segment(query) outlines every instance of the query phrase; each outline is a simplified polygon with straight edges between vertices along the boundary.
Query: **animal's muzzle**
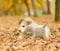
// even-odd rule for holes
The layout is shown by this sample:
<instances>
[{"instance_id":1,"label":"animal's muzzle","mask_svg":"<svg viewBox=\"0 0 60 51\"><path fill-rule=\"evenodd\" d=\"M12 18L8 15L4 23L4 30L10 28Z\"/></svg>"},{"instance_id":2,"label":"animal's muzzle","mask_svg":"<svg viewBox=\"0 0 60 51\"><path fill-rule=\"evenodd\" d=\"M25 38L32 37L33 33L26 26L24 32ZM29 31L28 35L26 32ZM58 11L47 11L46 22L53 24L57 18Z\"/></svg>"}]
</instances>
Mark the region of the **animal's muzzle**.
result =
<instances>
[{"instance_id":1,"label":"animal's muzzle","mask_svg":"<svg viewBox=\"0 0 60 51\"><path fill-rule=\"evenodd\" d=\"M21 30L18 31L21 32Z\"/></svg>"}]
</instances>

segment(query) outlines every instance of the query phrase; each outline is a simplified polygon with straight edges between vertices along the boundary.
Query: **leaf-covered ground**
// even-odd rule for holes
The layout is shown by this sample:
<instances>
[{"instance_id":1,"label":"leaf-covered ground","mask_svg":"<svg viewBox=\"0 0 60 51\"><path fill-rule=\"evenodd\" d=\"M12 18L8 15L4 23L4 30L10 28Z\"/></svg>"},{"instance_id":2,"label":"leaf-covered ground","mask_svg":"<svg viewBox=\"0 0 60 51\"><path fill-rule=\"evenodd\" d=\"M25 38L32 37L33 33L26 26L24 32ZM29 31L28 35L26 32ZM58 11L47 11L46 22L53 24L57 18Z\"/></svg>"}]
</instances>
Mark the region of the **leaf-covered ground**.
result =
<instances>
[{"instance_id":1,"label":"leaf-covered ground","mask_svg":"<svg viewBox=\"0 0 60 51\"><path fill-rule=\"evenodd\" d=\"M39 24L45 24L43 23L47 22L49 27L50 27L51 33L52 33L49 40L44 40L43 38L29 39L30 38L26 39L20 39L18 38L19 34L18 27L19 29L19 24L18 23L21 17L17 16L6 16L0 17L0 51L60 51L60 23L58 23L54 22L54 17L50 15L45 15L47 16L41 16L36 18L32 17L33 21L34 20Z\"/></svg>"}]
</instances>

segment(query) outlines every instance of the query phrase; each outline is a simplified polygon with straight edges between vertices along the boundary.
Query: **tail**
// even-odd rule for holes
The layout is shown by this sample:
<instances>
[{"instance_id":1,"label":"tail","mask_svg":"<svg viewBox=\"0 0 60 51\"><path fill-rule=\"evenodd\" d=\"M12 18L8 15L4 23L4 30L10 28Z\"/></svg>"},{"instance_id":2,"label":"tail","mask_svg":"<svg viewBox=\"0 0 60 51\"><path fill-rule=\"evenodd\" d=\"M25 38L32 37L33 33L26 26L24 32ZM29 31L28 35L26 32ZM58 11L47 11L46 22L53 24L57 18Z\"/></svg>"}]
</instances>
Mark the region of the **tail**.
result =
<instances>
[{"instance_id":1,"label":"tail","mask_svg":"<svg viewBox=\"0 0 60 51\"><path fill-rule=\"evenodd\" d=\"M44 29L48 23L45 23L43 26Z\"/></svg>"}]
</instances>

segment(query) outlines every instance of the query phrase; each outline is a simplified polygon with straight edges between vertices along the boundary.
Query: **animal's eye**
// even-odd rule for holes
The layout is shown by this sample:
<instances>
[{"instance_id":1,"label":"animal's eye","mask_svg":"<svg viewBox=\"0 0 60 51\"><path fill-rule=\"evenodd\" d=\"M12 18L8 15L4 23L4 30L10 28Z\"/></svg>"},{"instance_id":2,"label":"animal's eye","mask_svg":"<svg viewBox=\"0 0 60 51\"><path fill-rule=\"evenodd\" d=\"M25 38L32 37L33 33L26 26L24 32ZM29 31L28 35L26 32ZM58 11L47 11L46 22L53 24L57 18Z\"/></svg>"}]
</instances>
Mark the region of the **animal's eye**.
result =
<instances>
[{"instance_id":1,"label":"animal's eye","mask_svg":"<svg viewBox=\"0 0 60 51\"><path fill-rule=\"evenodd\" d=\"M26 27L24 25L21 27Z\"/></svg>"}]
</instances>

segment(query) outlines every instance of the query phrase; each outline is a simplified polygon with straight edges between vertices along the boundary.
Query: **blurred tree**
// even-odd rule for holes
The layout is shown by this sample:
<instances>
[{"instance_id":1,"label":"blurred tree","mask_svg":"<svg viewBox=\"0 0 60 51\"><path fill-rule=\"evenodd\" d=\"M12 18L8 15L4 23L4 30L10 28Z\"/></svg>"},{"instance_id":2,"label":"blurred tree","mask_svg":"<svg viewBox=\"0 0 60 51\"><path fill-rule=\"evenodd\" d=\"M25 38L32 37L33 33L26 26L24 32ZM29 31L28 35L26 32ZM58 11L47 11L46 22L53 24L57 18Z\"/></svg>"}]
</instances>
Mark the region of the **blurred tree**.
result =
<instances>
[{"instance_id":1,"label":"blurred tree","mask_svg":"<svg viewBox=\"0 0 60 51\"><path fill-rule=\"evenodd\" d=\"M5 3L4 0L2 0L2 10L4 15L8 15L9 13L8 7L9 5L9 1L11 0L7 1L9 0L5 0Z\"/></svg>"},{"instance_id":2,"label":"blurred tree","mask_svg":"<svg viewBox=\"0 0 60 51\"><path fill-rule=\"evenodd\" d=\"M42 10L43 8L43 0L36 0L37 5L36 3L36 5L38 9L38 10Z\"/></svg>"},{"instance_id":3,"label":"blurred tree","mask_svg":"<svg viewBox=\"0 0 60 51\"><path fill-rule=\"evenodd\" d=\"M11 7L12 3L11 1L13 0L2 0L2 11L4 15L8 15L10 13L10 9L9 8Z\"/></svg>"},{"instance_id":4,"label":"blurred tree","mask_svg":"<svg viewBox=\"0 0 60 51\"><path fill-rule=\"evenodd\" d=\"M48 14L50 14L50 5L49 0L47 0L47 2Z\"/></svg>"},{"instance_id":5,"label":"blurred tree","mask_svg":"<svg viewBox=\"0 0 60 51\"><path fill-rule=\"evenodd\" d=\"M42 9L43 11L43 0L1 0L4 2L2 3L3 7L2 10L4 14L5 12L7 16L8 14L11 15L11 14L14 15L19 13L19 14L23 13L22 14L26 12L26 10L27 10L27 14L30 15L38 16L37 15L36 11L37 12L41 13L40 12ZM45 7L48 8L46 7L47 5L48 7L49 3L46 3L46 6L45 6L45 3L44 5L44 10L45 8ZM47 1L49 0L44 0ZM49 6L48 9L49 11ZM1 5L1 4L0 3L0 5ZM23 8L24 8L24 9L23 10ZM49 12L48 11L48 13L49 13ZM32 14L32 13L33 13L34 14ZM27 8L27 9L26 9L26 8Z\"/></svg>"},{"instance_id":6,"label":"blurred tree","mask_svg":"<svg viewBox=\"0 0 60 51\"><path fill-rule=\"evenodd\" d=\"M36 9L35 0L31 0L32 4L33 12L34 12L34 16L37 16Z\"/></svg>"},{"instance_id":7,"label":"blurred tree","mask_svg":"<svg viewBox=\"0 0 60 51\"><path fill-rule=\"evenodd\" d=\"M0 17L2 14L2 0L0 0Z\"/></svg>"},{"instance_id":8,"label":"blurred tree","mask_svg":"<svg viewBox=\"0 0 60 51\"><path fill-rule=\"evenodd\" d=\"M44 8L43 9L45 14L50 14L50 5L49 0L44 0L44 6L43 4Z\"/></svg>"},{"instance_id":9,"label":"blurred tree","mask_svg":"<svg viewBox=\"0 0 60 51\"><path fill-rule=\"evenodd\" d=\"M28 2L27 1L29 0L23 0L27 8L28 14L30 17L30 10Z\"/></svg>"},{"instance_id":10,"label":"blurred tree","mask_svg":"<svg viewBox=\"0 0 60 51\"><path fill-rule=\"evenodd\" d=\"M60 22L60 0L56 0L55 7L56 7L55 10L55 20L56 22Z\"/></svg>"},{"instance_id":11,"label":"blurred tree","mask_svg":"<svg viewBox=\"0 0 60 51\"><path fill-rule=\"evenodd\" d=\"M5 12L7 15L9 11L9 14L13 14L11 15L16 14L16 5L18 1L19 0L7 0L5 1L9 4L4 6L8 6L7 7L5 11ZM12 11L11 12L11 10L12 10Z\"/></svg>"},{"instance_id":12,"label":"blurred tree","mask_svg":"<svg viewBox=\"0 0 60 51\"><path fill-rule=\"evenodd\" d=\"M16 5L18 1L19 0L12 0L12 4L13 3L11 7L13 8L13 11L16 15Z\"/></svg>"}]
</instances>

